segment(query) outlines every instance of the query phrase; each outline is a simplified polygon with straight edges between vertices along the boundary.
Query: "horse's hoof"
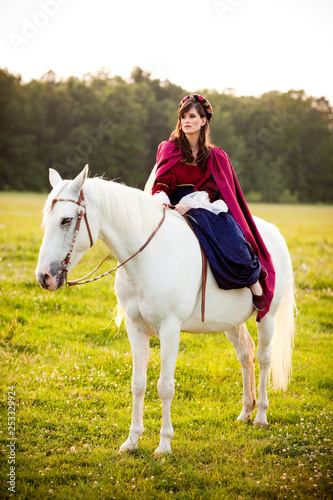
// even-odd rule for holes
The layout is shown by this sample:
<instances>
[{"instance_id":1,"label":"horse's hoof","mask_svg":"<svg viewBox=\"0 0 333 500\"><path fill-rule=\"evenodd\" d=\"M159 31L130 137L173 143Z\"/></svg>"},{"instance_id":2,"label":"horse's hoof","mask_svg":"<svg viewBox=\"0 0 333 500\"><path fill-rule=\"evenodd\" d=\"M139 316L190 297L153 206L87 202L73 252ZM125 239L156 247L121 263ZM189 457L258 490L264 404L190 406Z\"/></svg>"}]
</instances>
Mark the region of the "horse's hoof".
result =
<instances>
[{"instance_id":1,"label":"horse's hoof","mask_svg":"<svg viewBox=\"0 0 333 500\"><path fill-rule=\"evenodd\" d=\"M246 406L246 407L242 409L242 411L239 416L238 415L237 421L246 422L251 422L251 416L256 407L255 401L252 407Z\"/></svg>"},{"instance_id":2,"label":"horse's hoof","mask_svg":"<svg viewBox=\"0 0 333 500\"><path fill-rule=\"evenodd\" d=\"M241 423L239 424L244 424L251 423L251 416L249 415L244 418L240 416L237 418L236 422Z\"/></svg>"},{"instance_id":3,"label":"horse's hoof","mask_svg":"<svg viewBox=\"0 0 333 500\"><path fill-rule=\"evenodd\" d=\"M253 425L256 427L269 428L269 424L267 422L263 422L255 421L254 420Z\"/></svg>"},{"instance_id":4,"label":"horse's hoof","mask_svg":"<svg viewBox=\"0 0 333 500\"><path fill-rule=\"evenodd\" d=\"M129 454L133 454L134 453L134 449L126 448L120 448L119 451L119 453L123 455L127 453Z\"/></svg>"},{"instance_id":5,"label":"horse's hoof","mask_svg":"<svg viewBox=\"0 0 333 500\"><path fill-rule=\"evenodd\" d=\"M172 453L171 448L167 449L163 449L160 447L156 449L154 453L154 457L158 458L159 457L167 455L171 455Z\"/></svg>"},{"instance_id":6,"label":"horse's hoof","mask_svg":"<svg viewBox=\"0 0 333 500\"><path fill-rule=\"evenodd\" d=\"M136 446L134 446L132 442L129 442L127 441L121 445L119 449L119 453L121 454L126 453L134 453Z\"/></svg>"}]
</instances>

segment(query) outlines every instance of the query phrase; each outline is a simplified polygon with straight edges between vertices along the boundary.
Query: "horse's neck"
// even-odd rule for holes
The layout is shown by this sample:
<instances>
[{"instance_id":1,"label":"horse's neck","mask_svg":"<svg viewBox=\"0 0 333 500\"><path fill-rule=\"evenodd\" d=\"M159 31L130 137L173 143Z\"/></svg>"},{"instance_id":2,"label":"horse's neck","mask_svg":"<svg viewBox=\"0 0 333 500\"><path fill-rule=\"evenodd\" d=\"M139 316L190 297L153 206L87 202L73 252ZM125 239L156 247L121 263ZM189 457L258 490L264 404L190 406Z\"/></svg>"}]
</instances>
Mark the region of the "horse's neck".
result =
<instances>
[{"instance_id":1,"label":"horse's neck","mask_svg":"<svg viewBox=\"0 0 333 500\"><path fill-rule=\"evenodd\" d=\"M119 262L122 262L138 251L139 248L143 245L155 228L162 215L162 211L159 204L150 196L143 193L136 189L110 182L95 179L94 190L98 190L92 194L96 201L96 207L99 223L99 237L112 252Z\"/></svg>"}]
</instances>

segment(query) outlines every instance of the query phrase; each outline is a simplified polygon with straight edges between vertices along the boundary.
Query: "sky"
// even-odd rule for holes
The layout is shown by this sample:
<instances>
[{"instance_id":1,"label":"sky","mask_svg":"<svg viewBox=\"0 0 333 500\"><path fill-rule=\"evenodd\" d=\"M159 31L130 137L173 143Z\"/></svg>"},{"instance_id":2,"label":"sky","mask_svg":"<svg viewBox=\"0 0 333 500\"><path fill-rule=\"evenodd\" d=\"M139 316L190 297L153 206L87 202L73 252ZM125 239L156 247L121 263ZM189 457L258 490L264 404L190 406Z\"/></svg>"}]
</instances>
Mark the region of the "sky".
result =
<instances>
[{"instance_id":1,"label":"sky","mask_svg":"<svg viewBox=\"0 0 333 500\"><path fill-rule=\"evenodd\" d=\"M6 68L12 73L21 75L24 82L53 70L59 78L95 73L105 67L112 76L119 75L127 79L136 65L150 72L154 78L167 79L191 92L215 88L219 93L233 88L235 95L258 95L274 90L285 92L291 89L304 90L307 94L318 98L324 96L333 104L333 67L332 63L333 41L333 0L60 0L0 0L0 68Z\"/></svg>"}]
</instances>

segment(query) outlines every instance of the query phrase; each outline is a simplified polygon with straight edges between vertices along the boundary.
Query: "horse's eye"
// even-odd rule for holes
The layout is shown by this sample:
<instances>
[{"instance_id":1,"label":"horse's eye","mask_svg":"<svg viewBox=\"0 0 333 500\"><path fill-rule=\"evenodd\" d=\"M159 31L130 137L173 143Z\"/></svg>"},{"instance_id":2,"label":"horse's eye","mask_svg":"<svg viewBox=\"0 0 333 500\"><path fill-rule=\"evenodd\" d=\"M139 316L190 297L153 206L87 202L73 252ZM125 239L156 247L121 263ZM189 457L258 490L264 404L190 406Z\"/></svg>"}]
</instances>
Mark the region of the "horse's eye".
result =
<instances>
[{"instance_id":1,"label":"horse's eye","mask_svg":"<svg viewBox=\"0 0 333 500\"><path fill-rule=\"evenodd\" d=\"M74 218L64 218L63 220L62 218L61 225L64 226L69 226L71 223L73 219Z\"/></svg>"}]
</instances>

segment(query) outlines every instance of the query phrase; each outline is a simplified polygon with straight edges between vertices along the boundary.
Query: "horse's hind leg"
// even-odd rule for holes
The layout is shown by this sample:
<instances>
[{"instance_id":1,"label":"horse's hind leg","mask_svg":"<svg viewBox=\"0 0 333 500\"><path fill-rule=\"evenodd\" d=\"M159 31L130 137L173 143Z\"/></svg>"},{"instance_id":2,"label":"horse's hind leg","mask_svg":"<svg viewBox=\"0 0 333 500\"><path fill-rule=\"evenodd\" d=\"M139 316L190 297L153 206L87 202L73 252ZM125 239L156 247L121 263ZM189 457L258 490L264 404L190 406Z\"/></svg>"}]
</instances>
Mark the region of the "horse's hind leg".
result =
<instances>
[{"instance_id":1,"label":"horse's hind leg","mask_svg":"<svg viewBox=\"0 0 333 500\"><path fill-rule=\"evenodd\" d=\"M225 332L227 337L231 342L235 349L237 357L242 367L243 381L243 409L237 420L241 421L248 420L251 414L256 407L255 373L254 371L255 351L255 345L244 323L243 324Z\"/></svg>"},{"instance_id":2,"label":"horse's hind leg","mask_svg":"<svg viewBox=\"0 0 333 500\"><path fill-rule=\"evenodd\" d=\"M143 410L147 379L147 369L149 357L149 346L150 336L140 331L132 321L126 316L126 327L133 355L132 391L133 399L132 421L131 422L129 438L122 444L119 451L122 452L135 450L137 447L137 443L144 431L143 420Z\"/></svg>"},{"instance_id":3,"label":"horse's hind leg","mask_svg":"<svg viewBox=\"0 0 333 500\"><path fill-rule=\"evenodd\" d=\"M258 324L258 347L257 356L259 363L259 368L260 372L257 410L257 414L253 424L257 426L268 427L268 425L266 413L269 405L267 395L267 380L271 362L271 343L274 332L274 317L267 315Z\"/></svg>"}]
</instances>

